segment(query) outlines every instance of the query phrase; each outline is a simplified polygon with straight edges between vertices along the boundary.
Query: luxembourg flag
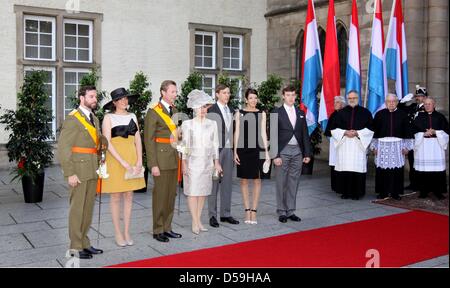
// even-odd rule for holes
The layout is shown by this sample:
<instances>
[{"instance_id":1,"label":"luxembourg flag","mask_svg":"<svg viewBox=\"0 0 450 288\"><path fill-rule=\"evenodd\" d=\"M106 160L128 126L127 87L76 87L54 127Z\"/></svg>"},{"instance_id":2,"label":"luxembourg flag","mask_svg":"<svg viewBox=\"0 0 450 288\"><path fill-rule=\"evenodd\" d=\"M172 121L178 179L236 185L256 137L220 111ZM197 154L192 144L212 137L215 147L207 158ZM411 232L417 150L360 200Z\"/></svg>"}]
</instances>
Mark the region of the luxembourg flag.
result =
<instances>
[{"instance_id":1,"label":"luxembourg flag","mask_svg":"<svg viewBox=\"0 0 450 288\"><path fill-rule=\"evenodd\" d=\"M317 24L315 16L314 5L312 0L308 0L307 16L306 20L304 38L302 66L302 89L301 102L302 110L305 112L309 135L316 129L317 125L318 108L317 105L317 90L318 84L322 77L322 63Z\"/></svg>"},{"instance_id":2,"label":"luxembourg flag","mask_svg":"<svg viewBox=\"0 0 450 288\"><path fill-rule=\"evenodd\" d=\"M340 96L340 71L338 49L335 17L334 0L330 0L329 3L327 27L323 72L323 84L320 103L319 114L319 121L321 124L323 130L325 130L329 118L334 111L334 97Z\"/></svg>"},{"instance_id":3,"label":"luxembourg flag","mask_svg":"<svg viewBox=\"0 0 450 288\"><path fill-rule=\"evenodd\" d=\"M402 6L401 1L394 0L393 9L390 21L386 42L386 70L388 79L395 80L396 93L400 100L408 94L409 94L408 83L408 75L407 52L405 29L402 12Z\"/></svg>"},{"instance_id":4,"label":"luxembourg flag","mask_svg":"<svg viewBox=\"0 0 450 288\"><path fill-rule=\"evenodd\" d=\"M357 91L360 101L360 105L362 104L361 85L361 75L360 52L360 38L358 16L357 5L356 0L353 0L352 5L352 13L350 23L349 44L347 64L346 71L346 98L350 91Z\"/></svg>"},{"instance_id":5,"label":"luxembourg flag","mask_svg":"<svg viewBox=\"0 0 450 288\"><path fill-rule=\"evenodd\" d=\"M368 72L368 84L367 107L373 115L385 106L385 98L388 90L387 87L387 81L384 48L384 37L382 11L381 0L376 0L376 4L374 14L372 30L371 49Z\"/></svg>"}]
</instances>

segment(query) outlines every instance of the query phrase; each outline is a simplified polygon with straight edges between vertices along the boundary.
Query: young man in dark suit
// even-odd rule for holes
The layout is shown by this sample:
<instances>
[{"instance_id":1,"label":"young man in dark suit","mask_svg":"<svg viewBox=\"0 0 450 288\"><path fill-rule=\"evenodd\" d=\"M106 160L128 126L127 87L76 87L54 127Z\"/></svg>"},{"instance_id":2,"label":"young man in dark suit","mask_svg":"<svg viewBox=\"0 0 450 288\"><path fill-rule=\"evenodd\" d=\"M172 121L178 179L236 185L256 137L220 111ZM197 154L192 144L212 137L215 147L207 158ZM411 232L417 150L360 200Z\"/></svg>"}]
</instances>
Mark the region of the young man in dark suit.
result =
<instances>
[{"instance_id":1,"label":"young man in dark suit","mask_svg":"<svg viewBox=\"0 0 450 288\"><path fill-rule=\"evenodd\" d=\"M286 223L288 219L298 223L301 219L294 214L296 207L296 197L303 163L309 163L312 155L312 150L304 112L295 106L296 94L295 87L289 86L282 89L283 101L283 105L274 109L273 113L278 113L278 135L273 135L279 137L271 137L271 142L277 141L277 155L274 160L276 178L277 202L277 212L280 222ZM271 147L275 147L272 143Z\"/></svg>"}]
</instances>

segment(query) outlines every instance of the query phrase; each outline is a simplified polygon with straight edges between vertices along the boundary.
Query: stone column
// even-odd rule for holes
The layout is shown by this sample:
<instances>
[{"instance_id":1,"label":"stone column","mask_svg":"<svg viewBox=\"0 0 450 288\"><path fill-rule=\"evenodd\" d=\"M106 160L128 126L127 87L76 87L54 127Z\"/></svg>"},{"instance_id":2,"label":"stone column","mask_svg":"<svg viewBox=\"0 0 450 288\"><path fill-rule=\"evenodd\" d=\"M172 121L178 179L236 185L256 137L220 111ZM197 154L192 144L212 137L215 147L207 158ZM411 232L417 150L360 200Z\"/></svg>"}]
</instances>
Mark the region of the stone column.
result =
<instances>
[{"instance_id":1,"label":"stone column","mask_svg":"<svg viewBox=\"0 0 450 288\"><path fill-rule=\"evenodd\" d=\"M448 15L448 0L428 0L428 38L427 42L428 46L427 51L427 87L430 95L435 97L437 101L437 109L439 110L448 116L449 95L448 94ZM406 1L409 2L417 2L415 1Z\"/></svg>"},{"instance_id":2,"label":"stone column","mask_svg":"<svg viewBox=\"0 0 450 288\"><path fill-rule=\"evenodd\" d=\"M426 85L427 71L425 68L427 65L427 35L428 29L427 22L428 14L426 1L404 1L404 16L406 37L408 52L409 89L410 93L415 93L415 85L419 84L422 86Z\"/></svg>"}]
</instances>

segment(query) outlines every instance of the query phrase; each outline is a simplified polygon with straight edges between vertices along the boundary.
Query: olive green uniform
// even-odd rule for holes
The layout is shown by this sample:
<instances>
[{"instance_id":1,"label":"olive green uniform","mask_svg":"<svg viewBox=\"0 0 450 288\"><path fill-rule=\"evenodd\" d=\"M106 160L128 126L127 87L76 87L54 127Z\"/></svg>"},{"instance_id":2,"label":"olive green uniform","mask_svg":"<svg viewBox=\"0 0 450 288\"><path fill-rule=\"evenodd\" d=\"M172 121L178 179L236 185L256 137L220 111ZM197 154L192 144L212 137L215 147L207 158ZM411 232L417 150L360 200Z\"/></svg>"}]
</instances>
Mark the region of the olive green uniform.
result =
<instances>
[{"instance_id":1,"label":"olive green uniform","mask_svg":"<svg viewBox=\"0 0 450 288\"><path fill-rule=\"evenodd\" d=\"M155 138L162 138L169 139L172 133L169 128L161 117L153 109L154 106L148 110L145 118L144 135L144 141L147 154L147 165L150 169L153 167L159 167L160 171L160 176L154 178L154 184L152 198L153 224L153 234L159 234L172 231L171 225L173 217L177 185L178 159L178 155L177 150L168 143L159 143L155 142ZM170 116L169 113L161 103L157 103L163 108L163 112ZM172 113L178 113L174 108Z\"/></svg>"},{"instance_id":2,"label":"olive green uniform","mask_svg":"<svg viewBox=\"0 0 450 288\"><path fill-rule=\"evenodd\" d=\"M91 247L90 241L87 236L92 220L95 201L97 182L98 176L96 172L98 168L99 159L97 154L72 153L72 147L97 148L94 141L86 129L75 116L67 115L62 128L58 142L58 157L63 171L64 177L67 180L69 176L77 175L81 183L74 187L69 186L69 201L70 205L69 216L69 227L70 249L82 250ZM100 139L99 121L94 115L94 121L97 133L97 137ZM79 113L89 122L89 120L82 111L78 109Z\"/></svg>"}]
</instances>

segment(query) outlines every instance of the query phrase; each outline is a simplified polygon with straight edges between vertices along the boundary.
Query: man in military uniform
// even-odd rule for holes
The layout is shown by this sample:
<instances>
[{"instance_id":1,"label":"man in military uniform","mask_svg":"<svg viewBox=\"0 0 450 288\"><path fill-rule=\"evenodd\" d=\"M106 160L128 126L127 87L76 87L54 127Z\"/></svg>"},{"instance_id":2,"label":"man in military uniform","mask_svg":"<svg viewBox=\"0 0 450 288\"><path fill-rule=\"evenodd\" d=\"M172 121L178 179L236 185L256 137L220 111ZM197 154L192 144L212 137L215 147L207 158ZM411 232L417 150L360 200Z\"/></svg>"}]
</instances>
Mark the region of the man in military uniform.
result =
<instances>
[{"instance_id":1,"label":"man in military uniform","mask_svg":"<svg viewBox=\"0 0 450 288\"><path fill-rule=\"evenodd\" d=\"M101 136L99 120L95 116L92 110L96 108L97 102L97 94L95 86L84 86L80 88L78 95L80 102L80 106L69 114L65 120L58 141L58 156L63 172L65 178L68 182L69 188L69 201L70 205L69 216L69 227L70 249L77 250L81 259L91 259L93 254L100 254L104 251L91 246L90 241L87 235L92 221L97 185L98 176L96 172L99 163L98 152L100 147L106 151L107 145L107 141Z\"/></svg>"},{"instance_id":2,"label":"man in military uniform","mask_svg":"<svg viewBox=\"0 0 450 288\"><path fill-rule=\"evenodd\" d=\"M413 101L405 101L406 96L399 104L398 108L404 111L408 114L409 127L412 131L414 121L420 113L425 112L424 105L424 101L428 96L426 88L416 84L416 90L414 99L416 103L409 103ZM408 152L408 161L410 169L409 174L410 184L404 189L409 190L416 191L418 190L418 186L416 182L417 178L416 172L414 168L414 151L412 150Z\"/></svg>"},{"instance_id":3,"label":"man in military uniform","mask_svg":"<svg viewBox=\"0 0 450 288\"><path fill-rule=\"evenodd\" d=\"M145 119L144 132L144 141L147 154L147 162L154 179L154 183L152 199L153 223L153 236L157 241L164 242L169 242L169 238L180 238L183 236L172 231L171 223L173 218L177 184L177 177L179 160L176 148L172 144L178 140L177 131L177 127L170 117L177 112L173 105L177 96L177 90L176 83L170 79L162 82L160 89L161 97L160 101L152 105L147 112Z\"/></svg>"}]
</instances>

